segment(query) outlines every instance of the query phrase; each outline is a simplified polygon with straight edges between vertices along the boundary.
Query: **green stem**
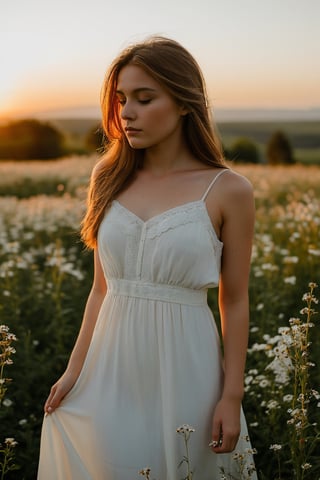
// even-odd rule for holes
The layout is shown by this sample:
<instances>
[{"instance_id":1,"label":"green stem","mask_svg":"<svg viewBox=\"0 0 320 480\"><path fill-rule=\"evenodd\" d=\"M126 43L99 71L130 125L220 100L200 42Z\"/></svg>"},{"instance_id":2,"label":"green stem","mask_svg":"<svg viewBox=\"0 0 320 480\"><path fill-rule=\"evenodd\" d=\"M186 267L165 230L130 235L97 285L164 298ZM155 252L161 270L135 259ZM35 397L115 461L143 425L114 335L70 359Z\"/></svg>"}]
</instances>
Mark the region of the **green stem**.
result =
<instances>
[{"instance_id":1,"label":"green stem","mask_svg":"<svg viewBox=\"0 0 320 480\"><path fill-rule=\"evenodd\" d=\"M184 438L185 444L186 453L187 465L187 480L192 480L192 472L190 470L190 463L189 456L188 441L186 437Z\"/></svg>"},{"instance_id":2,"label":"green stem","mask_svg":"<svg viewBox=\"0 0 320 480\"><path fill-rule=\"evenodd\" d=\"M5 450L4 456L4 460L2 465L1 480L3 480L6 473L7 465L7 450Z\"/></svg>"}]
</instances>

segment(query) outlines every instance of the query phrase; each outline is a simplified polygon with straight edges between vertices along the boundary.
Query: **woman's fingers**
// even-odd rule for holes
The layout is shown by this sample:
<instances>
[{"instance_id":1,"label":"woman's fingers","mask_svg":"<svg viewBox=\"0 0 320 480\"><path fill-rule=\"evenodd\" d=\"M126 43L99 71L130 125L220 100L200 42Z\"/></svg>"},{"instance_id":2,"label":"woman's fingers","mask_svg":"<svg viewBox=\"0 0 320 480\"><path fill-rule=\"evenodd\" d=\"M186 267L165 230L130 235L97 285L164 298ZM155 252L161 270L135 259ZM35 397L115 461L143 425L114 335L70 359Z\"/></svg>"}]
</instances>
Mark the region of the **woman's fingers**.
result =
<instances>
[{"instance_id":1,"label":"woman's fingers","mask_svg":"<svg viewBox=\"0 0 320 480\"><path fill-rule=\"evenodd\" d=\"M64 395L63 394L60 388L56 385L54 385L51 389L49 396L45 404L45 405L44 409L46 414L49 414L53 412L59 405Z\"/></svg>"},{"instance_id":2,"label":"woman's fingers","mask_svg":"<svg viewBox=\"0 0 320 480\"><path fill-rule=\"evenodd\" d=\"M227 401L222 401L217 404L212 425L212 440L209 445L214 453L227 453L231 452L235 449L240 433L240 427L239 416L236 409L231 406Z\"/></svg>"},{"instance_id":3,"label":"woman's fingers","mask_svg":"<svg viewBox=\"0 0 320 480\"><path fill-rule=\"evenodd\" d=\"M56 387L55 385L51 388L50 393L45 403L44 408L45 413L52 413L50 412L51 406L51 402L55 392Z\"/></svg>"},{"instance_id":4,"label":"woman's fingers","mask_svg":"<svg viewBox=\"0 0 320 480\"><path fill-rule=\"evenodd\" d=\"M233 436L223 435L219 444L215 451L217 452L215 453L228 453L232 452L235 448L238 440L238 436Z\"/></svg>"},{"instance_id":5,"label":"woman's fingers","mask_svg":"<svg viewBox=\"0 0 320 480\"><path fill-rule=\"evenodd\" d=\"M221 421L215 418L214 418L213 422L212 431L212 440L209 445L215 453L216 451L217 453L217 449L221 448L222 442L223 442L222 429Z\"/></svg>"},{"instance_id":6,"label":"woman's fingers","mask_svg":"<svg viewBox=\"0 0 320 480\"><path fill-rule=\"evenodd\" d=\"M235 448L238 440L238 436L227 436L222 433L219 438L215 437L210 443L209 445L215 453L228 453L232 452Z\"/></svg>"},{"instance_id":7,"label":"woman's fingers","mask_svg":"<svg viewBox=\"0 0 320 480\"><path fill-rule=\"evenodd\" d=\"M75 383L77 376L73 374L64 374L52 387L49 395L45 403L44 410L45 414L49 414L53 412L59 406L61 402L71 389Z\"/></svg>"}]
</instances>

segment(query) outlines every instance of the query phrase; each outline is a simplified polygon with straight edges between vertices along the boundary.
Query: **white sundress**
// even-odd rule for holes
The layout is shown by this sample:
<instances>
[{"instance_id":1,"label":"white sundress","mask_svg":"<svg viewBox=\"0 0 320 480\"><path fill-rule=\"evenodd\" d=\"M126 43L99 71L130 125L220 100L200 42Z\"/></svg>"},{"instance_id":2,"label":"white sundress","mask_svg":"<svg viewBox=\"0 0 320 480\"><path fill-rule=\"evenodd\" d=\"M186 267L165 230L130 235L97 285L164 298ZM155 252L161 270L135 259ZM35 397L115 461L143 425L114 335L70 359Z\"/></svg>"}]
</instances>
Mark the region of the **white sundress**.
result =
<instances>
[{"instance_id":1,"label":"white sundress","mask_svg":"<svg viewBox=\"0 0 320 480\"><path fill-rule=\"evenodd\" d=\"M207 304L207 289L218 285L221 255L223 246L217 237L206 208L206 196L218 178L228 170L224 169L216 175L201 199L178 206L144 221L115 200L101 223L98 236L98 250L108 286L107 294L102 304L90 346L79 378L58 409L44 418L41 440L38 480L140 480L139 471L147 466L151 468L151 480L179 480L186 476L185 464L178 466L185 453L183 438L175 432L177 427L186 423L194 427L189 443L190 460L195 480L207 480L257 478L255 473L248 477L240 473L246 466L253 463L245 420L241 412L242 432L236 449L238 460L234 460L234 453L221 455L214 454L209 447L213 412L221 394L223 376L220 340L212 314ZM221 467L228 476L223 477Z\"/></svg>"}]
</instances>

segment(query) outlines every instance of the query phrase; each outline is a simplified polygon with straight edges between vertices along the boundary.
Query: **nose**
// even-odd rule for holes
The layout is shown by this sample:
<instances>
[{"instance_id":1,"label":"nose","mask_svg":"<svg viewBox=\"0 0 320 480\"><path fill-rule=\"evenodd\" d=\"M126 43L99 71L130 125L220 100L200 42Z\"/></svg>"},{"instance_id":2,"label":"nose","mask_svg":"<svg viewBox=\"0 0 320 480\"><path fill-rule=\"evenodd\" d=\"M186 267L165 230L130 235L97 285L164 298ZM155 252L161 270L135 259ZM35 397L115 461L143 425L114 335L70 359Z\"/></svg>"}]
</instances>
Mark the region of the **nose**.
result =
<instances>
[{"instance_id":1,"label":"nose","mask_svg":"<svg viewBox=\"0 0 320 480\"><path fill-rule=\"evenodd\" d=\"M125 120L129 119L131 120L136 118L136 114L133 106L131 102L128 101L122 106L121 111L121 118Z\"/></svg>"}]
</instances>

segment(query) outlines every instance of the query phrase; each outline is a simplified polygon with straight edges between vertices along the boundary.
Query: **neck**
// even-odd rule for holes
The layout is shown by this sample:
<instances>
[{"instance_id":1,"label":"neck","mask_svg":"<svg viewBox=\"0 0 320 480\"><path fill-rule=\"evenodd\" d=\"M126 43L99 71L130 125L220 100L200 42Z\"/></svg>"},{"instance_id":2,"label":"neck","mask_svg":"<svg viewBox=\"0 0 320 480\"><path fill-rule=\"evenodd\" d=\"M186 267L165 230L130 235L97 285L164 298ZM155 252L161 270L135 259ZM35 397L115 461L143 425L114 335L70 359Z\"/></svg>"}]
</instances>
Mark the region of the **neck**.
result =
<instances>
[{"instance_id":1,"label":"neck","mask_svg":"<svg viewBox=\"0 0 320 480\"><path fill-rule=\"evenodd\" d=\"M149 148L145 150L143 166L144 170L148 171L156 176L165 175L171 172L188 168L195 162L189 150L183 142L176 142L175 144L157 145Z\"/></svg>"}]
</instances>

